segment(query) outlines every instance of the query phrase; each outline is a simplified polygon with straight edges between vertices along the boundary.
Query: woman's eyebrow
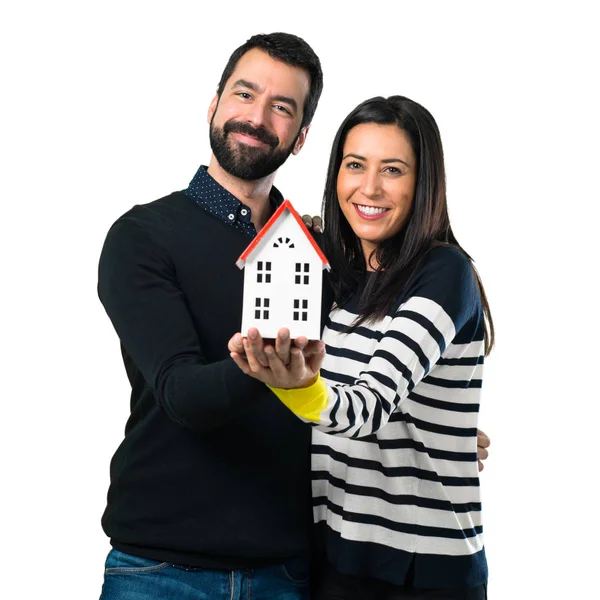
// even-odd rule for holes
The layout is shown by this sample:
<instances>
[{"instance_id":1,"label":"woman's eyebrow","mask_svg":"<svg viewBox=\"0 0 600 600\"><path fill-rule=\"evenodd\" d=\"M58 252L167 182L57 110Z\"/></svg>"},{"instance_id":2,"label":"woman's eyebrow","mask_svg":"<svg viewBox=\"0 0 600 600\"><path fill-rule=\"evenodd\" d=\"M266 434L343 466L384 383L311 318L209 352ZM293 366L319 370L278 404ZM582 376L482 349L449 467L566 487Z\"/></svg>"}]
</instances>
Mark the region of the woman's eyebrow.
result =
<instances>
[{"instance_id":1,"label":"woman's eyebrow","mask_svg":"<svg viewBox=\"0 0 600 600\"><path fill-rule=\"evenodd\" d=\"M395 162L399 162L409 167L410 167L410 164L404 160L399 158L388 158L386 159L382 159L381 162L386 164ZM342 158L345 159L351 157L361 160L366 161L367 159L363 156L353 153L348 153Z\"/></svg>"}]
</instances>

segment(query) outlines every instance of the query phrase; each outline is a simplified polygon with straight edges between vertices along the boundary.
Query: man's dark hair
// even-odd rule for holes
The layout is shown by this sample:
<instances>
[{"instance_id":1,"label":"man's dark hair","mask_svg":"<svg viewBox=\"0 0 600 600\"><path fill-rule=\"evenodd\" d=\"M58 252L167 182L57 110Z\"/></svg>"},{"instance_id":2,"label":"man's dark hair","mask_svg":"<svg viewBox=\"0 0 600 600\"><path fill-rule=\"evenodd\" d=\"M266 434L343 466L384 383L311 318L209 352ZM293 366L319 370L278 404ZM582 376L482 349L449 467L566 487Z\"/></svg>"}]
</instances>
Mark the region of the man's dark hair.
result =
<instances>
[{"instance_id":1,"label":"man's dark hair","mask_svg":"<svg viewBox=\"0 0 600 600\"><path fill-rule=\"evenodd\" d=\"M217 92L220 97L228 80L231 76L240 58L249 51L256 48L265 52L272 58L294 67L304 69L310 75L310 89L304 104L301 128L311 123L323 88L323 76L319 58L308 44L301 38L291 34L279 32L275 33L254 35L232 53L220 79Z\"/></svg>"}]
</instances>

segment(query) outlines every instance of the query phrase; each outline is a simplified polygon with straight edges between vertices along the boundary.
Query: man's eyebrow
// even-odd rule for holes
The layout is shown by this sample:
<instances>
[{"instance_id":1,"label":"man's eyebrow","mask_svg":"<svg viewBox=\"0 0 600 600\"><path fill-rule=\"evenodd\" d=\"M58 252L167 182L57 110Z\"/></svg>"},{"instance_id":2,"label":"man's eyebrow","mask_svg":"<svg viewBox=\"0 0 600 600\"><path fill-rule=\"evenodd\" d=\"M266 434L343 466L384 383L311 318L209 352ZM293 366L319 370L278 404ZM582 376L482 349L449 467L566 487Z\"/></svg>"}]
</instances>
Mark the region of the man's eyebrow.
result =
<instances>
[{"instance_id":1,"label":"man's eyebrow","mask_svg":"<svg viewBox=\"0 0 600 600\"><path fill-rule=\"evenodd\" d=\"M234 83L232 87L245 87L259 93L262 91L260 87L256 84L247 80L241 79L239 79Z\"/></svg>"},{"instance_id":2,"label":"man's eyebrow","mask_svg":"<svg viewBox=\"0 0 600 600\"><path fill-rule=\"evenodd\" d=\"M399 162L407 166L407 167L411 167L409 163L401 159L397 158L387 158L389 159L384 159L380 162L387 164L395 162ZM363 156L352 153L347 153L343 158L344 161L346 158L350 157L357 158L355 159L366 161L367 159Z\"/></svg>"},{"instance_id":3,"label":"man's eyebrow","mask_svg":"<svg viewBox=\"0 0 600 600\"><path fill-rule=\"evenodd\" d=\"M243 79L239 79L233 84L232 88L240 87L244 87L252 90L257 93L261 93L262 89L260 86L253 82ZM295 112L298 110L298 105L295 99L282 95L278 95L272 98L273 102L274 101L285 103L291 106Z\"/></svg>"}]
</instances>

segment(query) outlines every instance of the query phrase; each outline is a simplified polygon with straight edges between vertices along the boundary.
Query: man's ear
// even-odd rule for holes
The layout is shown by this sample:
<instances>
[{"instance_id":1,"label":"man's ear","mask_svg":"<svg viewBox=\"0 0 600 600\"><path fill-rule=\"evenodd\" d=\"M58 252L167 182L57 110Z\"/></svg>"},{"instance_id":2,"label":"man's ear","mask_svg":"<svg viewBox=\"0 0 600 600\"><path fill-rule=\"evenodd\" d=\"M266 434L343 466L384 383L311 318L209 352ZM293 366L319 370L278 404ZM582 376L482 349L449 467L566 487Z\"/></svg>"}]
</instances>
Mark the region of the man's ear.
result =
<instances>
[{"instance_id":1,"label":"man's ear","mask_svg":"<svg viewBox=\"0 0 600 600\"><path fill-rule=\"evenodd\" d=\"M218 104L219 98L218 92L217 92L211 102L209 106L207 117L207 121L210 125L215 112Z\"/></svg>"},{"instance_id":2,"label":"man's ear","mask_svg":"<svg viewBox=\"0 0 600 600\"><path fill-rule=\"evenodd\" d=\"M301 129L291 154L297 155L300 151L305 143L306 137L310 128L310 124Z\"/></svg>"}]
</instances>

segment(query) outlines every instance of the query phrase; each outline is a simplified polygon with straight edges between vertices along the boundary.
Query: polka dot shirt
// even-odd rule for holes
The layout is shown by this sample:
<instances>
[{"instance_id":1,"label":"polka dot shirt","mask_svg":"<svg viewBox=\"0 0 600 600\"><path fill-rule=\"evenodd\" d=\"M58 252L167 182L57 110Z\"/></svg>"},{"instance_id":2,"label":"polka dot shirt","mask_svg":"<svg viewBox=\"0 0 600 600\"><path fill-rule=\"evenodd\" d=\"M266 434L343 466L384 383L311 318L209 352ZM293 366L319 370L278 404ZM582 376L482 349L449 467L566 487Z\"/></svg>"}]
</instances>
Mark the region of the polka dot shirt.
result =
<instances>
[{"instance_id":1,"label":"polka dot shirt","mask_svg":"<svg viewBox=\"0 0 600 600\"><path fill-rule=\"evenodd\" d=\"M256 235L255 227L251 222L251 209L238 200L234 195L224 188L208 174L206 166L201 166L190 183L188 188L183 192L203 209L210 214L231 225L235 228L252 237ZM270 200L274 210L283 202L283 195L273 186L270 195Z\"/></svg>"}]
</instances>

